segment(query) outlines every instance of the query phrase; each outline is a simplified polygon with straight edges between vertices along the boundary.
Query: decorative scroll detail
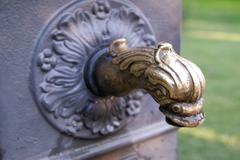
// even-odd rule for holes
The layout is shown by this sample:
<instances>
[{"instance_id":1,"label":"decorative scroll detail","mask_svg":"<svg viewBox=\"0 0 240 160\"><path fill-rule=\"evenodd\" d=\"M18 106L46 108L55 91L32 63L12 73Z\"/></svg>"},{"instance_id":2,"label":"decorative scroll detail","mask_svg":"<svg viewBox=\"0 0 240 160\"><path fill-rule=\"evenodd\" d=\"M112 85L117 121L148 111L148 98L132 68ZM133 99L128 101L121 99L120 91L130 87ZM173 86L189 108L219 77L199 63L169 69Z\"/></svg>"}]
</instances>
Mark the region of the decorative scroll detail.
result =
<instances>
[{"instance_id":1,"label":"decorative scroll detail","mask_svg":"<svg viewBox=\"0 0 240 160\"><path fill-rule=\"evenodd\" d=\"M113 42L110 47L110 52L113 57L112 63L119 66L120 70L129 72L140 80L143 79L142 86L138 86L139 88L143 88L147 90L160 105L160 109L166 116L169 123L177 126L194 127L202 123L204 119L204 115L202 112L202 94L205 87L205 80L203 75L199 68L194 64L175 53L170 43L161 43L155 48L148 47L128 48L126 39L118 39Z\"/></svg>"},{"instance_id":2,"label":"decorative scroll detail","mask_svg":"<svg viewBox=\"0 0 240 160\"><path fill-rule=\"evenodd\" d=\"M37 61L38 71L33 71L34 90L35 96L40 109L48 121L54 125L58 129L70 135L81 138L95 138L115 132L125 125L127 118L135 116L139 113L141 104L140 101L143 95L141 91L134 92L128 96L120 97L95 97L87 88L84 80L83 73L84 67L89 58L99 50L109 45L114 40L121 37L124 37L129 40L129 45L133 47L142 46L149 46L154 45L155 39L151 32L151 28L139 12L129 7L121 2L113 2L119 7L113 8L111 6L112 1L91 1L93 7L88 10L77 9L73 12L68 12L64 14L54 28L49 29L51 33L50 38L50 45L45 48L38 54ZM35 78L39 71L42 71L40 78Z\"/></svg>"}]
</instances>

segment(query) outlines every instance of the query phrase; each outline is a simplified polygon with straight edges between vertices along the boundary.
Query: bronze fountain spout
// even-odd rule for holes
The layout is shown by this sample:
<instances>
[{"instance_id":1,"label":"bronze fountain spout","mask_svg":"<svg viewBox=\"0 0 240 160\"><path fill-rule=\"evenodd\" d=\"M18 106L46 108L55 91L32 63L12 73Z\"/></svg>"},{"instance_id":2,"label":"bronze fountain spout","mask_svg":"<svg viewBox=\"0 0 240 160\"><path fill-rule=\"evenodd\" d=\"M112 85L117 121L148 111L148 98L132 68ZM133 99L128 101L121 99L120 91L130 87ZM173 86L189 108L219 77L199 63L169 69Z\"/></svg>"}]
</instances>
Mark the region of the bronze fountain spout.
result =
<instances>
[{"instance_id":1,"label":"bronze fountain spout","mask_svg":"<svg viewBox=\"0 0 240 160\"><path fill-rule=\"evenodd\" d=\"M188 60L178 55L173 49L171 44L167 43L161 43L155 48L148 47L128 48L127 44L127 40L122 38L123 39L118 39L112 42L109 48L106 48L100 51L89 60L87 67L87 71L85 71L85 79L87 79L87 86L95 95L102 96L120 96L125 95L136 89L145 89L160 105L160 110L166 117L166 121L170 124L181 127L194 127L200 124L204 121L204 114L202 108L202 104L203 100L202 96L205 86L205 79L200 69L194 64Z\"/></svg>"}]
</instances>

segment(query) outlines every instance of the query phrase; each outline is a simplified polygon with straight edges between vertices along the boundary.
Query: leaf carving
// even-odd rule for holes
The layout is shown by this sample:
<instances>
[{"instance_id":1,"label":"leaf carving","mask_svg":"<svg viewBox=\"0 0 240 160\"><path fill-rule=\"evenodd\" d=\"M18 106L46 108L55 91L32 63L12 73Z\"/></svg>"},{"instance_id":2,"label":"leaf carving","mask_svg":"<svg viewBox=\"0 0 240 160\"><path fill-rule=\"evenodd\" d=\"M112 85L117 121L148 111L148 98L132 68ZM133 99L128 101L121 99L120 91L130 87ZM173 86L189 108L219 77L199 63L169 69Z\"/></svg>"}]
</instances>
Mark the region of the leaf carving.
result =
<instances>
[{"instance_id":1,"label":"leaf carving","mask_svg":"<svg viewBox=\"0 0 240 160\"><path fill-rule=\"evenodd\" d=\"M50 26L49 35L51 43L43 49L39 55L39 62L38 66L42 73L42 80L37 89L39 93L38 98L38 103L42 112L49 121L58 129L70 135L77 137L86 138L97 137L114 132L126 124L126 117L135 116L140 110L140 100L142 96L132 96L134 93L128 96L107 98L99 98L94 95L87 89L83 75L85 65L88 59L100 49L108 46L115 39L123 37L129 40L129 45L134 47L147 45L153 43L154 39L150 31L152 28L147 25L139 12L126 5L122 5L123 2L113 2L119 3L118 7L111 7L112 0L98 1L94 2L89 10L76 9L75 11L66 12L59 18L57 23L54 27ZM133 64L132 69L133 73L137 70L141 73L146 66L139 64ZM123 69L131 64L132 59L130 57L129 61L124 61Z\"/></svg>"}]
</instances>

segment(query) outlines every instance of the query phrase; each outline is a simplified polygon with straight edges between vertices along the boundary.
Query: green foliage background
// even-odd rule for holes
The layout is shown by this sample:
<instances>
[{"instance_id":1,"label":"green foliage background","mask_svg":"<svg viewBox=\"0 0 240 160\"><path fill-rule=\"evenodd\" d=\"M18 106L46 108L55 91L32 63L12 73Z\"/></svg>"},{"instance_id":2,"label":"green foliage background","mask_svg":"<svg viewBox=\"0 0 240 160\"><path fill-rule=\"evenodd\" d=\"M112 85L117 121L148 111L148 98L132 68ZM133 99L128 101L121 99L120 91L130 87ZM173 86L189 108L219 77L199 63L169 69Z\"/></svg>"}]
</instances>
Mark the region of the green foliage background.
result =
<instances>
[{"instance_id":1,"label":"green foliage background","mask_svg":"<svg viewBox=\"0 0 240 160\"><path fill-rule=\"evenodd\" d=\"M206 119L203 125L193 129L179 129L179 155L181 160L240 160L240 0L184 0L183 3L184 8L182 30L183 30L182 39L182 55L196 63L201 68L205 75L206 80L205 103L204 108L206 115Z\"/></svg>"}]
</instances>

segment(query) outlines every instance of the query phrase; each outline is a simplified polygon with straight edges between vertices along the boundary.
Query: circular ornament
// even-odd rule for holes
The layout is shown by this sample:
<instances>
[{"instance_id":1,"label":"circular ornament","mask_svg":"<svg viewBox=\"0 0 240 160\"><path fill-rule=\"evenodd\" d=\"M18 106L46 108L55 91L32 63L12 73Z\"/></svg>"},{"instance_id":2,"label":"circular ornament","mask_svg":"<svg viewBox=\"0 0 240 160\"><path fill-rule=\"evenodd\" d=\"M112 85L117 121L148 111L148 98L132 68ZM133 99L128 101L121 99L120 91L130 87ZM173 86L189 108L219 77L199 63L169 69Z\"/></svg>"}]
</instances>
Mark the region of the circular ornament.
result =
<instances>
[{"instance_id":1,"label":"circular ornament","mask_svg":"<svg viewBox=\"0 0 240 160\"><path fill-rule=\"evenodd\" d=\"M89 58L95 54L100 50L109 46L112 41L119 38L127 38L130 47L149 46L156 44L150 24L138 8L129 2L124 1L110 0L95 1L89 0L87 1L78 1L65 6L59 13L55 15L42 31L36 44L34 49L31 74L31 78L32 92L38 107L46 119L58 130L74 137L88 139L101 137L115 132L123 127L131 117L135 116L139 113L141 106L141 100L144 94L141 90L136 91L126 96L120 97L99 97L93 94L87 87L84 78L84 68Z\"/></svg>"}]
</instances>

